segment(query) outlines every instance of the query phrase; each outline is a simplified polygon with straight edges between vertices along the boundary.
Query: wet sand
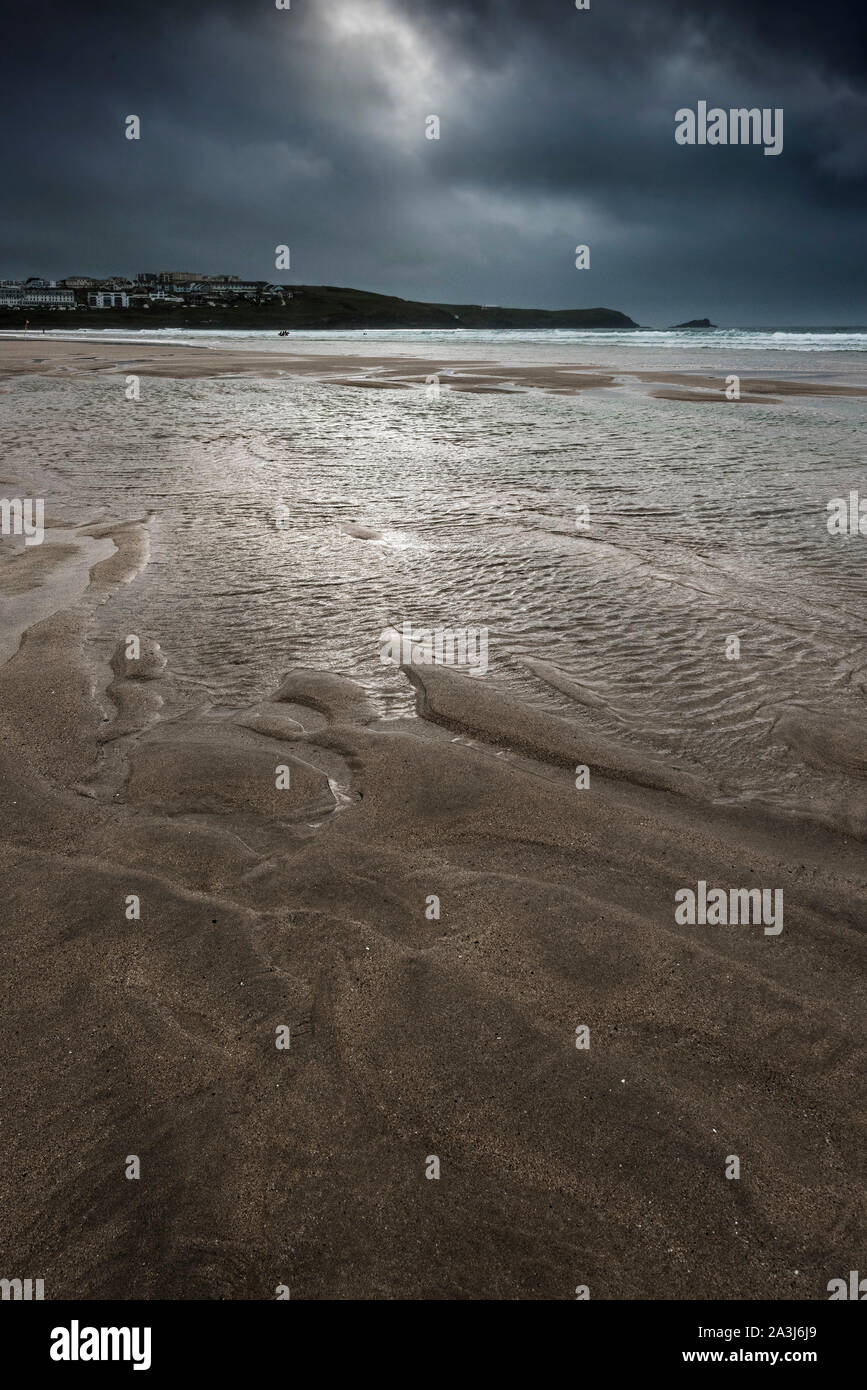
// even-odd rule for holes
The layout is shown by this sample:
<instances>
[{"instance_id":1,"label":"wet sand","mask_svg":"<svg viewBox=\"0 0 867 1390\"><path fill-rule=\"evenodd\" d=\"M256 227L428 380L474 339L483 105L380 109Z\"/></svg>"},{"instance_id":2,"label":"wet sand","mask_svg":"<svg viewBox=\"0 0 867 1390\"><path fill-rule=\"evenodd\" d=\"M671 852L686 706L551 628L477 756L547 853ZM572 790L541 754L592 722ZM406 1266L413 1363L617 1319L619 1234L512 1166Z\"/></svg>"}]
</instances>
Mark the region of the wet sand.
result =
<instances>
[{"instance_id":1,"label":"wet sand","mask_svg":"<svg viewBox=\"0 0 867 1390\"><path fill-rule=\"evenodd\" d=\"M627 386L645 391L650 385L667 388L652 392L660 399L714 401L730 404L766 403L779 396L867 396L867 387L804 381L742 378L740 401L726 399L726 378L686 372L634 371L615 373L590 365L505 365L479 358L457 359L418 355L396 356L367 356L354 352L327 354L289 349L264 352L163 344L149 345L142 351L130 343L60 341L36 338L0 339L0 379L22 375L57 375L99 373L190 379L229 376L265 377L308 376L338 385L372 389L419 389L435 377L441 389L484 393L532 389L561 394L577 394L584 390Z\"/></svg>"},{"instance_id":2,"label":"wet sand","mask_svg":"<svg viewBox=\"0 0 867 1390\"><path fill-rule=\"evenodd\" d=\"M436 666L404 669L417 697L417 718L382 723L350 677L297 667L241 709L189 698L150 634L123 626L110 664L95 664L86 640L91 620L148 562L147 520L120 517L47 534L38 562L11 552L0 569L2 599L51 585L0 672L0 865L4 910L0 1265L11 1274L44 1278L47 1298L271 1298L282 1284L298 1299L572 1299L579 1284L595 1298L827 1298L827 1281L857 1267L864 1246L863 1151L865 850L862 835L725 805L725 788L590 733L583 716L593 691L542 670L574 704L567 718L536 711L486 680ZM784 890L785 928L676 924L675 892L707 884ZM863 743L782 712L783 735L864 771ZM111 370L118 348L44 343L34 349L54 370ZM192 349L150 349L141 360L172 376L214 369ZM2 371L34 366L0 343ZM589 766L590 786L576 787L576 765ZM140 1179L124 1176L131 1155L141 1159ZM240 352L224 370L255 370ZM725 1178L731 1155L740 1157L740 1179Z\"/></svg>"}]
</instances>

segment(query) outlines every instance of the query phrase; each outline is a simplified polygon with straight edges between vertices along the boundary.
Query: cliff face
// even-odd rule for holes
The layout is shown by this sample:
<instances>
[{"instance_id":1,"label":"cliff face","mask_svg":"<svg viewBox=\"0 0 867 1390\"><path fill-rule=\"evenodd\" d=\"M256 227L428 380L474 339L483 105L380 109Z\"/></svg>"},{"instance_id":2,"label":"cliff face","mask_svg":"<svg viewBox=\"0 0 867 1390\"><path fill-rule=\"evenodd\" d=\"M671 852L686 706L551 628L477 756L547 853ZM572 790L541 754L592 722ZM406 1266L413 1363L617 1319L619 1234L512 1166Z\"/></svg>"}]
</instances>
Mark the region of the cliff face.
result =
<instances>
[{"instance_id":1,"label":"cliff face","mask_svg":"<svg viewBox=\"0 0 867 1390\"><path fill-rule=\"evenodd\" d=\"M431 329L484 328L540 329L563 328L634 328L638 326L625 314L605 308L558 310L544 310L417 302L346 288L326 286L292 286L293 298L284 305L240 303L234 306L192 308L184 305L160 306L155 304L151 309L51 311L0 310L0 328L22 328L26 319L36 328L100 327L105 328L190 327L278 330L284 328L314 329L427 328Z\"/></svg>"}]
</instances>

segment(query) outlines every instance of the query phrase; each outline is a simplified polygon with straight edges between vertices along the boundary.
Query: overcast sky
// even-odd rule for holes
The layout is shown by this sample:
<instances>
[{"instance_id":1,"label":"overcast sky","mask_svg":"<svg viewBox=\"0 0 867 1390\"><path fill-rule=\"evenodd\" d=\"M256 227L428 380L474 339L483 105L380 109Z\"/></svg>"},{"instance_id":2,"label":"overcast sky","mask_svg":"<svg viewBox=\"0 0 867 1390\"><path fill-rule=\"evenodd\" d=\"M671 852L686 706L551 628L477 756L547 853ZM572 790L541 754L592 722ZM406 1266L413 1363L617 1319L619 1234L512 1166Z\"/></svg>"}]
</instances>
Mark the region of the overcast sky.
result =
<instances>
[{"instance_id":1,"label":"overcast sky","mask_svg":"<svg viewBox=\"0 0 867 1390\"><path fill-rule=\"evenodd\" d=\"M7 13L0 66L4 99L0 275L133 273L147 269L201 270L302 283L349 285L419 299L559 308L606 305L654 326L707 315L717 324L867 324L867 109L864 0L594 0L586 13L567 0L298 0L282 11L270 0L48 0L28 0ZM784 108L784 148L776 158L757 147L678 146L674 112L702 100L713 106ZM291 246L291 270L275 270L276 245ZM575 270L577 244L590 246L590 270ZM141 119L141 140L125 139L125 117ZM424 137L429 115L440 117L440 140Z\"/></svg>"}]
</instances>

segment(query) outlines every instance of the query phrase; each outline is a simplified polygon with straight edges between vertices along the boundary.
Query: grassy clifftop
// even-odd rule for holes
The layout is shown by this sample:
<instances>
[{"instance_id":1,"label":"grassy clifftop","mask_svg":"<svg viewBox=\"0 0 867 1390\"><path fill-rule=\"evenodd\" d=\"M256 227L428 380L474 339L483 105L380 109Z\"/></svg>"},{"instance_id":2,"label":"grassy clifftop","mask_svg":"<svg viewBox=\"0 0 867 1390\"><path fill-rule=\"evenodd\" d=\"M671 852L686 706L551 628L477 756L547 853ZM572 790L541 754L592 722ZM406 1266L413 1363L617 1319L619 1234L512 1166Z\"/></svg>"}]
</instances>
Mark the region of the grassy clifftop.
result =
<instances>
[{"instance_id":1,"label":"grassy clifftop","mask_svg":"<svg viewBox=\"0 0 867 1390\"><path fill-rule=\"evenodd\" d=\"M243 303L231 306L193 308L185 305L154 305L149 309L73 311L0 310L0 328L20 328L28 318L32 327L73 328L77 327L128 328L156 327L261 329L267 331L284 329L456 328L632 328L638 326L625 314L605 308L557 310L520 309L506 307L416 302L350 288L326 286L291 286L293 297L285 306Z\"/></svg>"}]
</instances>

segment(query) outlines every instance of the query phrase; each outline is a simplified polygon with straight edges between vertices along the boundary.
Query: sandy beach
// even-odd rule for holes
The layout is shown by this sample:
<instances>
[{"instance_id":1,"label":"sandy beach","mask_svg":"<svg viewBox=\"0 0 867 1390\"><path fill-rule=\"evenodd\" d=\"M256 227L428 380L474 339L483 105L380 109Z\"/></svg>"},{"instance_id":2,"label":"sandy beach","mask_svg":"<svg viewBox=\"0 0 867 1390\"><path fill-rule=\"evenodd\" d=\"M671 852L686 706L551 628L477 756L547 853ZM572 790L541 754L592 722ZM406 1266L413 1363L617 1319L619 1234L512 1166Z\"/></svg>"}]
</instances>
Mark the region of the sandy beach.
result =
<instances>
[{"instance_id":1,"label":"sandy beach","mask_svg":"<svg viewBox=\"0 0 867 1390\"><path fill-rule=\"evenodd\" d=\"M555 660L528 666L552 702L522 698L495 668L486 677L411 661L391 677L407 706L390 718L334 652L293 660L293 608L281 612L288 655L276 679L225 693L149 620L140 598L158 534L153 512L111 494L75 506L78 446L64 439L54 459L70 505L47 502L44 544L0 540L0 874L3 892L1 1266L45 1279L48 1298L270 1299L281 1284L301 1299L570 1299L585 1285L593 1299L821 1299L864 1249L864 934L867 881L864 725L785 704L776 714L779 746L843 770L864 796L795 813L733 795L727 767L698 766L593 720L602 696ZM457 393L578 395L627 388L660 410L726 397L713 375L506 364L477 357L232 351L31 339L0 342L0 391L134 375L166 380L306 378L334 394L343 386L419 389L432 374ZM782 891L783 929L676 921L676 893L698 886ZM339 559L322 560L323 608L338 565L400 565L402 551L376 550L383 525L376 516L341 532ZM865 396L862 387L764 377L744 381L743 405ZM4 496L40 496L36 467L24 439L1 471ZM177 586L174 603L193 631L205 595ZM226 613L244 563L225 541ZM260 609L242 598L251 649L259 642ZM88 413L75 418L87 446Z\"/></svg>"},{"instance_id":2,"label":"sandy beach","mask_svg":"<svg viewBox=\"0 0 867 1390\"><path fill-rule=\"evenodd\" d=\"M431 357L420 352L404 356L378 356L349 351L323 353L273 349L265 353L250 350L157 344L128 357L118 351L129 344L90 341L78 344L32 335L28 338L0 338L0 379L22 375L54 375L98 373L189 379L245 375L255 378L308 376L337 385L387 389L410 389L426 385L433 376L445 390L484 393L527 389L566 394L630 383L637 389L655 388L653 393L663 399L715 401L732 404L771 400L778 396L867 397L867 386L824 382L750 378L736 401L726 397L726 380L698 372L630 371L615 373L590 366L556 365L505 365L481 355L462 359L449 352L445 357Z\"/></svg>"}]
</instances>

